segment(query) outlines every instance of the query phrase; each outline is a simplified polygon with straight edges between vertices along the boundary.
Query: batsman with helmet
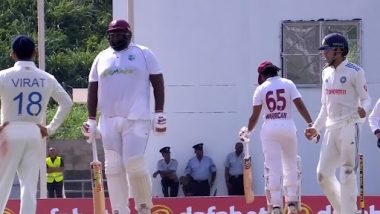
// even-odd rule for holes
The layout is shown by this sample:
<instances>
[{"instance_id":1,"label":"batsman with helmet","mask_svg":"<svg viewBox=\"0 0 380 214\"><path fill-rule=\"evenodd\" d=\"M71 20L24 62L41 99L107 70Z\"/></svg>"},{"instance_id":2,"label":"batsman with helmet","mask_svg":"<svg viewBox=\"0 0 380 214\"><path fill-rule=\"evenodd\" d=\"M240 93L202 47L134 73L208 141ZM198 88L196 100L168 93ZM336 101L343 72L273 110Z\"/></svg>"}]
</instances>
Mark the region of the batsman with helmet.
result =
<instances>
[{"instance_id":1,"label":"batsman with helmet","mask_svg":"<svg viewBox=\"0 0 380 214\"><path fill-rule=\"evenodd\" d=\"M309 140L318 135L321 129L325 128L324 136L320 153L320 157L317 169L318 182L332 206L335 214L350 214L356 212L357 188L357 182L356 171L358 167L358 145L360 126L363 123L370 106L370 98L367 89L367 85L363 69L357 65L348 61L346 57L349 51L348 43L346 39L343 35L336 33L332 33L325 36L323 40L320 48L327 63L327 65L322 72L322 94L321 101L322 105L318 116L313 125L305 130L305 135ZM338 180L335 173L338 168L340 169L340 179Z\"/></svg>"},{"instance_id":2,"label":"batsman with helmet","mask_svg":"<svg viewBox=\"0 0 380 214\"><path fill-rule=\"evenodd\" d=\"M127 21L118 18L109 23L107 31L107 37L110 47L99 53L94 61L89 75L88 98L87 104L88 110L88 119L84 125L85 135L90 138L96 136L97 128L96 115L98 106L100 114L99 126L105 155L105 171L113 214L130 214L128 201L130 188L139 214L151 214L152 200L151 177L145 162L144 155L148 140L151 124L150 101L150 84L153 88L155 104L154 130L161 133L166 131L166 119L164 113L164 79L159 63L151 50L143 46L131 43L132 31Z\"/></svg>"},{"instance_id":3,"label":"batsman with helmet","mask_svg":"<svg viewBox=\"0 0 380 214\"><path fill-rule=\"evenodd\" d=\"M253 110L248 123L248 127L242 127L239 134L242 141L245 142L249 141L250 133L254 131L262 109L264 109L264 121L260 134L265 161L264 164L265 190L267 198L268 209L273 214L282 214L282 189L284 189L286 206L289 214L294 214L298 212L300 208L300 176L297 164L297 152L298 154L297 144L296 127L293 119L292 110L292 102L307 123L305 124L311 124L312 120L301 98L301 96L294 83L290 80L278 76L279 68L268 61L264 61L258 66L259 77L258 81L260 85L256 89L253 96Z\"/></svg>"}]
</instances>

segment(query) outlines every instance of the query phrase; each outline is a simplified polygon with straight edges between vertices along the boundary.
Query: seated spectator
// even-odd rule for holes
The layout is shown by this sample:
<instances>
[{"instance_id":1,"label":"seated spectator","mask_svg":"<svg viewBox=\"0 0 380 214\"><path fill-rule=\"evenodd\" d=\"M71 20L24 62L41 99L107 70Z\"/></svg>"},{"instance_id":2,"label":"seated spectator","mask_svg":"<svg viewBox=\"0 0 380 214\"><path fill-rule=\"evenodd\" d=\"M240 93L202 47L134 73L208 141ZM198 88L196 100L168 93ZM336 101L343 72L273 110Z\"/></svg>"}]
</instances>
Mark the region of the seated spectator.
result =
<instances>
[{"instance_id":1,"label":"seated spectator","mask_svg":"<svg viewBox=\"0 0 380 214\"><path fill-rule=\"evenodd\" d=\"M243 171L243 162L244 156L243 149L243 145L240 141L235 144L235 151L228 154L225 161L225 179L228 192L229 195L244 195Z\"/></svg>"},{"instance_id":2,"label":"seated spectator","mask_svg":"<svg viewBox=\"0 0 380 214\"><path fill-rule=\"evenodd\" d=\"M164 147L158 151L162 152L161 153L163 157L163 159L159 160L157 164L157 171L153 173L153 178L156 178L158 174L161 176L161 184L164 197L177 197L178 193L179 183L178 178L176 173L178 165L178 164L177 160L173 159L171 159L171 156L170 147Z\"/></svg>"},{"instance_id":3,"label":"seated spectator","mask_svg":"<svg viewBox=\"0 0 380 214\"><path fill-rule=\"evenodd\" d=\"M203 155L203 143L200 143L193 146L194 151L196 155L188 161L187 165L185 169L185 173L189 181L190 188L186 187L191 191L191 196L210 196L210 191L215 181L216 175L216 167L213 161L210 157Z\"/></svg>"}]
</instances>

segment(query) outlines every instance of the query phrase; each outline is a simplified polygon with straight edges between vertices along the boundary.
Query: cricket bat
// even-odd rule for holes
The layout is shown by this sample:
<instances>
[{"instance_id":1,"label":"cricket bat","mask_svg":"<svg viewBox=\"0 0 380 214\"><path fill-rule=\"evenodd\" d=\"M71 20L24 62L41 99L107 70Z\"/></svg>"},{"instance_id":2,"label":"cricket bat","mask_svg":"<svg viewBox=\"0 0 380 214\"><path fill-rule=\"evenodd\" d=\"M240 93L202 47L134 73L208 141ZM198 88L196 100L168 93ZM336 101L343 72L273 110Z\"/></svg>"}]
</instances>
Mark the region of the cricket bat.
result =
<instances>
[{"instance_id":1,"label":"cricket bat","mask_svg":"<svg viewBox=\"0 0 380 214\"><path fill-rule=\"evenodd\" d=\"M364 192L364 156L363 154L359 154L360 172L360 204L361 214L363 214L365 213L365 209Z\"/></svg>"},{"instance_id":2,"label":"cricket bat","mask_svg":"<svg viewBox=\"0 0 380 214\"><path fill-rule=\"evenodd\" d=\"M252 169L251 158L249 150L249 145L248 147L249 141L245 141L243 142L244 148L244 161L243 159L244 166L243 175L244 191L245 199L247 204L249 204L253 202L254 200L254 195L252 181Z\"/></svg>"},{"instance_id":3,"label":"cricket bat","mask_svg":"<svg viewBox=\"0 0 380 214\"><path fill-rule=\"evenodd\" d=\"M104 214L106 213L105 206L105 197L103 181L102 166L102 164L98 159L96 140L94 136L91 140L93 157L93 161L90 163L91 169L92 186L93 202L93 213L96 214Z\"/></svg>"}]
</instances>

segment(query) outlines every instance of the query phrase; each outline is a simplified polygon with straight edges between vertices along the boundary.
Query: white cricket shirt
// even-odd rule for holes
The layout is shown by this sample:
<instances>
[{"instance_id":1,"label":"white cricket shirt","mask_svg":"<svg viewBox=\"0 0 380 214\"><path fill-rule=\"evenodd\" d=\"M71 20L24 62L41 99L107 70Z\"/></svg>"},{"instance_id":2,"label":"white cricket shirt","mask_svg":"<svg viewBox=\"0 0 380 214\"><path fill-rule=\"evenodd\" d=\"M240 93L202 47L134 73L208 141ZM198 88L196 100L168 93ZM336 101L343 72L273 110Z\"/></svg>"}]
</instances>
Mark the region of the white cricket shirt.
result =
<instances>
[{"instance_id":1,"label":"white cricket shirt","mask_svg":"<svg viewBox=\"0 0 380 214\"><path fill-rule=\"evenodd\" d=\"M266 81L256 88L253 97L253 106L262 105L264 112L264 120L274 120L279 119L286 120L290 120L294 117L292 115L292 110L293 100L301 96L294 83L290 80L283 78L279 76L275 76L267 79Z\"/></svg>"},{"instance_id":2,"label":"white cricket shirt","mask_svg":"<svg viewBox=\"0 0 380 214\"><path fill-rule=\"evenodd\" d=\"M345 59L336 69L332 66L325 68L322 73L322 93L321 100L322 106L318 116L313 127L320 131L324 126L328 127L337 125L338 126L348 120L359 122L364 122L359 117L357 110L359 106L363 107L368 112L370 105L370 98L367 89L367 85L364 72L358 65L352 63Z\"/></svg>"},{"instance_id":3,"label":"white cricket shirt","mask_svg":"<svg viewBox=\"0 0 380 214\"><path fill-rule=\"evenodd\" d=\"M150 120L150 83L149 76L152 74L161 74L160 66L155 56L151 50L146 47L134 44L130 44L128 48L121 51L115 51L111 48L107 48L98 54L93 63L89 76L89 82L98 82L98 104L99 110L103 116L111 117L116 116L120 116L135 120L137 119Z\"/></svg>"},{"instance_id":4,"label":"white cricket shirt","mask_svg":"<svg viewBox=\"0 0 380 214\"><path fill-rule=\"evenodd\" d=\"M59 107L53 119L47 127L48 129L48 133L51 134L58 128L70 111L72 105L72 101L70 97L54 77L50 74L37 68L34 62L30 61L17 61L13 67L0 71L0 86L1 108L1 121L4 122L20 121L41 124L47 108L48 103L51 97L58 102Z\"/></svg>"},{"instance_id":5,"label":"white cricket shirt","mask_svg":"<svg viewBox=\"0 0 380 214\"><path fill-rule=\"evenodd\" d=\"M380 129L379 125L380 117L380 99L378 99L378 100L375 105L375 106L370 114L368 118L369 124L370 127L372 132L375 132L375 130Z\"/></svg>"}]
</instances>

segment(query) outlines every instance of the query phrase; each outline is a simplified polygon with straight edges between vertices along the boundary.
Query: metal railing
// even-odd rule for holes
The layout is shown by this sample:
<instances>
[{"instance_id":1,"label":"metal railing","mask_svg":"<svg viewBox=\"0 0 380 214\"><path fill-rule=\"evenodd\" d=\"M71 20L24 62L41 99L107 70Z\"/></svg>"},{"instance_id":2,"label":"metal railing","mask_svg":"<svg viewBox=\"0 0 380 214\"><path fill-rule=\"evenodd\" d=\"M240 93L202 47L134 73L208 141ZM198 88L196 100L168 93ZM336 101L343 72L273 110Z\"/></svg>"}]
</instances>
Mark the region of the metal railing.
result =
<instances>
[{"instance_id":1,"label":"metal railing","mask_svg":"<svg viewBox=\"0 0 380 214\"><path fill-rule=\"evenodd\" d=\"M91 186L92 184L90 179L75 179L73 180L64 180L64 190L66 197L70 197L70 195L79 195L81 199L82 198L91 197L92 193L92 188ZM79 188L73 188L71 187L79 184L80 185ZM106 181L104 178L103 182L105 187L106 187ZM105 192L107 195L108 191L107 188L105 188Z\"/></svg>"},{"instance_id":2,"label":"metal railing","mask_svg":"<svg viewBox=\"0 0 380 214\"><path fill-rule=\"evenodd\" d=\"M92 186L91 179L72 179L68 180L64 180L64 195L68 198L85 198L92 197ZM11 200L12 199L20 199L20 185L17 181L13 185L10 195ZM105 194L108 195L108 190L106 180L105 178L103 181L105 189ZM38 185L37 194L37 198L40 198L40 185Z\"/></svg>"}]
</instances>

